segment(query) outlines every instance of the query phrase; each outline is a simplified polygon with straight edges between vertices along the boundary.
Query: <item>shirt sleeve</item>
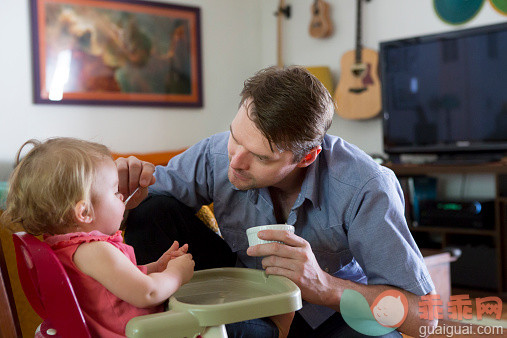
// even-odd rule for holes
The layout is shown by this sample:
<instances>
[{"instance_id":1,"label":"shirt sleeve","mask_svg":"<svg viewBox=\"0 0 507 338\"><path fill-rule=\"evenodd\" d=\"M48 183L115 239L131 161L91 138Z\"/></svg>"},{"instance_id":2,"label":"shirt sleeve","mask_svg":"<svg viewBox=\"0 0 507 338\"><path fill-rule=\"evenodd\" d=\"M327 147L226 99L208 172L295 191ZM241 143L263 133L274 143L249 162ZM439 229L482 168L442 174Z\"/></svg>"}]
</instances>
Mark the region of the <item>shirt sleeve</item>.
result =
<instances>
[{"instance_id":1,"label":"shirt sleeve","mask_svg":"<svg viewBox=\"0 0 507 338\"><path fill-rule=\"evenodd\" d=\"M433 290L434 286L421 254L408 228L404 215L404 202L402 192L396 177L391 171L381 171L367 182L357 194L350 211L350 225L348 231L349 248L367 276L368 284L382 284L395 286L418 295L424 295Z\"/></svg>"},{"instance_id":2,"label":"shirt sleeve","mask_svg":"<svg viewBox=\"0 0 507 338\"><path fill-rule=\"evenodd\" d=\"M213 199L213 170L211 157L212 137L201 141L182 153L172 158L166 166L157 166L154 174L156 181L154 185L150 186L149 192L155 194L161 194L173 196L181 202L188 206L197 210L203 205L211 203Z\"/></svg>"}]
</instances>

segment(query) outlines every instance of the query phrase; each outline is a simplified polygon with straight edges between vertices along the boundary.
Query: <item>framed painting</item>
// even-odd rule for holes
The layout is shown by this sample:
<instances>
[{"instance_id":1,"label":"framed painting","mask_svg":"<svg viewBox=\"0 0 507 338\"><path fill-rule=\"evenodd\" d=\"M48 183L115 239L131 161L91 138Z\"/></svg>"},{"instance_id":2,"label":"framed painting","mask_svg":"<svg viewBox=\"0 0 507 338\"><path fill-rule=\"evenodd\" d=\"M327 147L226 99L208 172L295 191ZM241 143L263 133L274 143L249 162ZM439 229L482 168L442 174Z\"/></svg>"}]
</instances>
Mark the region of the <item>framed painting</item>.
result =
<instances>
[{"instance_id":1,"label":"framed painting","mask_svg":"<svg viewBox=\"0 0 507 338\"><path fill-rule=\"evenodd\" d=\"M200 8L136 0L31 0L34 85L34 103L171 106L203 107L200 24Z\"/></svg>"}]
</instances>

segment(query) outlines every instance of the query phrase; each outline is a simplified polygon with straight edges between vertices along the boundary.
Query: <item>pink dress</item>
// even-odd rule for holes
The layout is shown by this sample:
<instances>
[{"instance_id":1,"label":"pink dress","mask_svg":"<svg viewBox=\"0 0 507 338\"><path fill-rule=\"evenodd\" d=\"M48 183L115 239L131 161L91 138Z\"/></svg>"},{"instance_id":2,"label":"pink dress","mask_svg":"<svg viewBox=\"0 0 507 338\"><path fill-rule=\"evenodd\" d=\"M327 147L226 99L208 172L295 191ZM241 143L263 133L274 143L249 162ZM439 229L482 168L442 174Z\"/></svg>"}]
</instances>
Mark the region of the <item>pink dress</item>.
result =
<instances>
[{"instance_id":1,"label":"pink dress","mask_svg":"<svg viewBox=\"0 0 507 338\"><path fill-rule=\"evenodd\" d=\"M124 337L126 324L133 317L154 313L163 311L163 305L147 308L138 308L118 298L94 279L80 271L74 263L72 257L80 244L95 241L105 241L112 244L122 252L136 265L135 255L132 247L123 243L123 239L120 231L110 237L98 231L93 231L89 233L82 232L59 235L45 236L44 241L49 244L63 265L69 277L89 329L93 337ZM137 266L141 271L146 274L147 270L145 266Z\"/></svg>"}]
</instances>

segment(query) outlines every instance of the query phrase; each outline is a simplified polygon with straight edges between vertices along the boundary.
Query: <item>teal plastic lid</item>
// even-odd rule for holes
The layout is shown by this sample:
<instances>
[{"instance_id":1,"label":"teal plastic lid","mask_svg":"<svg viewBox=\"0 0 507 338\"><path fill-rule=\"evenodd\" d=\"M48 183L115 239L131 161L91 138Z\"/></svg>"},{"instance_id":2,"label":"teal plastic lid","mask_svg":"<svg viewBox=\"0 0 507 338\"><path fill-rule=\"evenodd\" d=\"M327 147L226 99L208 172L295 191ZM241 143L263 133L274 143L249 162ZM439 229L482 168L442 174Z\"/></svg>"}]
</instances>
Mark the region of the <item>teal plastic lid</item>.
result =
<instances>
[{"instance_id":1,"label":"teal plastic lid","mask_svg":"<svg viewBox=\"0 0 507 338\"><path fill-rule=\"evenodd\" d=\"M7 204L5 204L8 191L8 182L4 181L0 181L0 209L5 209L6 205Z\"/></svg>"}]
</instances>

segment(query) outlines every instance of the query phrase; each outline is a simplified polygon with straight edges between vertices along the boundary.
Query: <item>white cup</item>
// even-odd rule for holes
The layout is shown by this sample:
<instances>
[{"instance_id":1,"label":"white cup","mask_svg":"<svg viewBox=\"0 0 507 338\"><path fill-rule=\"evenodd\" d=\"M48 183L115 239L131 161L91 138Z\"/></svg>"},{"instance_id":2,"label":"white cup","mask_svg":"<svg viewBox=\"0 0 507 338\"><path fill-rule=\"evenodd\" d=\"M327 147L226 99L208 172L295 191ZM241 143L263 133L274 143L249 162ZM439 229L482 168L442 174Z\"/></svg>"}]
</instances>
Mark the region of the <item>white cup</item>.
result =
<instances>
[{"instance_id":1,"label":"white cup","mask_svg":"<svg viewBox=\"0 0 507 338\"><path fill-rule=\"evenodd\" d=\"M285 224L272 224L270 225L265 225L253 227L246 230L246 233L248 238L249 246L253 246L259 244L264 244L269 243L276 242L278 241L270 241L259 239L257 234L259 231L266 230L282 230L289 231L293 233L294 233L295 229L294 226Z\"/></svg>"}]
</instances>

